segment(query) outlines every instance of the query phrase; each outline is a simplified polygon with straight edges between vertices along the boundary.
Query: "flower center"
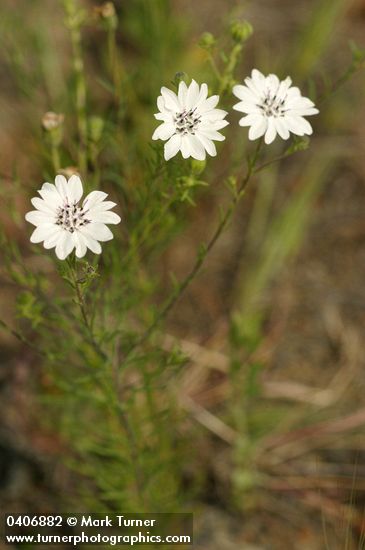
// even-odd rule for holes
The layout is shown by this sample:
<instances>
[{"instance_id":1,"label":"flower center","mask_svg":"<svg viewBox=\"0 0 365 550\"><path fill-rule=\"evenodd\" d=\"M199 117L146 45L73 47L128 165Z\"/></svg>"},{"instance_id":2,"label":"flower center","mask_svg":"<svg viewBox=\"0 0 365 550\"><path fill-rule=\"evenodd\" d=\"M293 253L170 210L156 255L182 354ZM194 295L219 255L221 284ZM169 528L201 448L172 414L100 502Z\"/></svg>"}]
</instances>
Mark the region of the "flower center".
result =
<instances>
[{"instance_id":1,"label":"flower center","mask_svg":"<svg viewBox=\"0 0 365 550\"><path fill-rule=\"evenodd\" d=\"M268 117L272 116L275 117L282 117L286 114L285 104L286 98L278 98L275 93L272 97L270 91L267 91L265 96L261 103L258 106L264 114Z\"/></svg>"},{"instance_id":2,"label":"flower center","mask_svg":"<svg viewBox=\"0 0 365 550\"><path fill-rule=\"evenodd\" d=\"M180 113L177 113L174 119L175 126L177 134L182 135L190 134L194 134L198 126L201 121L201 116L197 113L196 108L188 110L190 111L185 110Z\"/></svg>"},{"instance_id":3,"label":"flower center","mask_svg":"<svg viewBox=\"0 0 365 550\"><path fill-rule=\"evenodd\" d=\"M64 205L58 208L56 216L56 225L58 225L71 233L83 226L84 226L91 222L85 217L86 213L83 208L78 206L77 203L70 204L66 202Z\"/></svg>"}]
</instances>

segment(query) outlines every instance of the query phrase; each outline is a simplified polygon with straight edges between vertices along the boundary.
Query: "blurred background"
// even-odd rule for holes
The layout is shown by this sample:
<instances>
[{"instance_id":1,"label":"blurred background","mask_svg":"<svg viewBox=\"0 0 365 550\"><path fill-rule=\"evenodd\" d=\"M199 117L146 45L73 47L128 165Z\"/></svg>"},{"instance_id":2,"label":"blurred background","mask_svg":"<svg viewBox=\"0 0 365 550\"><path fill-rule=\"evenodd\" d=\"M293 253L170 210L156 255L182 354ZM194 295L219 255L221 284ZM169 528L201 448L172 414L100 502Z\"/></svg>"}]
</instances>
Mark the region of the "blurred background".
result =
<instances>
[{"instance_id":1,"label":"blurred background","mask_svg":"<svg viewBox=\"0 0 365 550\"><path fill-rule=\"evenodd\" d=\"M187 508L196 510L196 547L206 550L362 548L364 534L365 448L365 345L364 334L365 308L365 158L365 75L357 70L348 81L320 105L321 115L312 119L315 132L308 149L280 162L257 176L228 228L166 323L163 345L167 350L178 344L188 359L179 381L179 401L188 418L183 428L189 435L191 458L182 474L181 492L190 492ZM253 68L292 78L305 94L318 103L351 65L350 40L364 48L365 0L199 0L122 0L114 2L118 17L117 39L123 72L129 87L124 93L131 98L125 120L128 145L120 154L127 157L126 178L137 183L141 177L140 155L148 153L154 124L155 100L162 85L170 86L178 70L201 82L213 82L207 52L198 45L203 32L210 32L219 40L215 57L221 65L220 49L230 50L230 22L244 18L255 28L237 67L235 78L242 81ZM8 237L19 245L28 267L37 269L42 260L28 246L30 231L22 220L30 199L43 180L48 159L42 139L41 119L48 110L66 114L65 127L69 125L71 46L61 2L2 0L0 10L0 205L0 223ZM44 377L36 354L7 331L0 330L0 504L3 511L34 512L56 510L65 493L72 503L75 486L85 483L67 464L68 447L57 432L42 421L47 407L38 395L47 391L48 378ZM185 209L174 241L150 264L153 274L163 282L157 303L172 270L181 279L191 266L198 245L212 235L220 206L228 201L222 182L233 164L238 169L248 146L245 129L239 128L237 115L230 110L226 141L207 168L210 187L199 191L195 208ZM104 79L104 31L97 25L93 9L101 3L90 1L78 2L92 15L81 31L91 113L108 104ZM3 272L0 258L0 317L11 327L16 323L18 289ZM240 421L256 441L248 470L245 459L247 441L240 440ZM243 380L229 369L234 358L249 364L249 376ZM234 425L226 418L227 403L236 403L229 415L240 417ZM235 329L244 343L244 352L235 350ZM119 199L124 216L128 225L128 200ZM273 145L267 159L281 154L280 144ZM228 93L224 101L228 110L234 102ZM77 162L70 153L63 168ZM239 394L245 384L245 404Z\"/></svg>"}]
</instances>

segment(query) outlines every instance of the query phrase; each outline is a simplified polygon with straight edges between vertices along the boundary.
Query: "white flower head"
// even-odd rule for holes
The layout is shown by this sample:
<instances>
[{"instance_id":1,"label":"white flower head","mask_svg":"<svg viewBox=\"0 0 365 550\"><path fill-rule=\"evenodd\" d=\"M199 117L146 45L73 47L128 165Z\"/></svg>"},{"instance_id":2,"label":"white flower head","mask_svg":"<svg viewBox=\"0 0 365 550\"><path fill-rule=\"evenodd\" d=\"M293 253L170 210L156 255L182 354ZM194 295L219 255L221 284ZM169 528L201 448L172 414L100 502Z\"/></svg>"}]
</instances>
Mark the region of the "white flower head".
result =
<instances>
[{"instance_id":1,"label":"white flower head","mask_svg":"<svg viewBox=\"0 0 365 550\"><path fill-rule=\"evenodd\" d=\"M302 96L299 88L291 86L293 80L289 77L282 81L275 75L271 74L266 77L255 68L249 77L244 80L245 85L237 85L233 87L233 94L241 100L232 108L246 114L238 123L242 126L250 126L248 138L254 140L265 135L265 144L271 144L278 134L282 139L287 140L291 132L299 136L309 135L313 134L312 125L303 117L318 114L318 110L310 99Z\"/></svg>"},{"instance_id":2,"label":"white flower head","mask_svg":"<svg viewBox=\"0 0 365 550\"><path fill-rule=\"evenodd\" d=\"M167 142L164 148L164 156L167 161L181 151L183 158L193 157L198 160L205 160L206 152L213 157L217 154L213 140L222 141L226 138L218 131L230 124L225 119L227 112L216 108L220 96L215 95L208 98L208 86L204 83L200 86L193 79L188 88L184 81L180 82L177 94L165 87L161 87L161 94L157 100L157 105L160 112L154 115L156 119L162 121L161 125L156 129L152 137L153 140L161 139Z\"/></svg>"},{"instance_id":3,"label":"white flower head","mask_svg":"<svg viewBox=\"0 0 365 550\"><path fill-rule=\"evenodd\" d=\"M112 239L113 235L106 224L120 224L121 218L115 213L110 211L116 204L110 201L105 201L107 194L100 191L93 191L79 204L84 191L79 176L73 175L67 180L63 175L56 175L55 184L45 183L38 192L41 198L35 197L31 201L36 210L27 213L25 219L36 227L31 236L30 240L33 244L43 242L44 248L48 249L55 248L56 256L63 261L74 249L78 258L84 257L88 249L97 254L101 254L101 247L99 241L104 242Z\"/></svg>"}]
</instances>

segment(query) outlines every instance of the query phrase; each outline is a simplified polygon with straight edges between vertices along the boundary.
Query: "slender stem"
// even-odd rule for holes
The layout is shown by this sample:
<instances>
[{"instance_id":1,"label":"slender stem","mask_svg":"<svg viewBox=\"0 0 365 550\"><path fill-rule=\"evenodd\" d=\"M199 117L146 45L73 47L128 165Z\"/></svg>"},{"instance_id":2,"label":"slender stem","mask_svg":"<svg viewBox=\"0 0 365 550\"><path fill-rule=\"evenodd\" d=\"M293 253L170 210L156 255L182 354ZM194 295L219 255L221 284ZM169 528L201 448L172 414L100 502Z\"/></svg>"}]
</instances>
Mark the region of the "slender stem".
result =
<instances>
[{"instance_id":1,"label":"slender stem","mask_svg":"<svg viewBox=\"0 0 365 550\"><path fill-rule=\"evenodd\" d=\"M239 61L239 57L243 49L243 44L238 42L233 48L229 57L229 59L221 79L220 87L218 92L220 96L226 92L231 78L238 62Z\"/></svg>"},{"instance_id":2,"label":"slender stem","mask_svg":"<svg viewBox=\"0 0 365 550\"><path fill-rule=\"evenodd\" d=\"M355 74L364 68L365 64L365 61L355 63L357 62L353 62L345 72L345 73L336 80L329 91L321 95L318 101L318 104L324 103L330 97L335 93Z\"/></svg>"},{"instance_id":3,"label":"slender stem","mask_svg":"<svg viewBox=\"0 0 365 550\"><path fill-rule=\"evenodd\" d=\"M218 81L219 81L223 78L222 77L221 73L213 56L211 52L209 52L208 57L209 62L214 73Z\"/></svg>"},{"instance_id":4,"label":"slender stem","mask_svg":"<svg viewBox=\"0 0 365 550\"><path fill-rule=\"evenodd\" d=\"M75 0L64 0L64 6L68 19L67 23L70 31L73 55L73 64L76 81L76 98L75 96L79 139L80 141L78 151L78 162L80 170L83 172L87 169L87 153L86 149L87 139L86 95L86 87L84 69L84 64L82 54L82 45L80 28L81 24L80 19L80 13L77 9Z\"/></svg>"},{"instance_id":5,"label":"slender stem","mask_svg":"<svg viewBox=\"0 0 365 550\"><path fill-rule=\"evenodd\" d=\"M108 28L108 53L111 77L113 82L114 92L114 100L119 113L119 108L121 100L121 79L120 66L118 60L118 52L116 38L116 30L113 28Z\"/></svg>"},{"instance_id":6,"label":"slender stem","mask_svg":"<svg viewBox=\"0 0 365 550\"><path fill-rule=\"evenodd\" d=\"M263 163L258 166L253 170L253 174L255 174L272 165L290 156L297 151L287 151L283 153L283 154L276 157Z\"/></svg>"},{"instance_id":7,"label":"slender stem","mask_svg":"<svg viewBox=\"0 0 365 550\"><path fill-rule=\"evenodd\" d=\"M193 280L200 270L208 254L214 246L227 226L238 203L244 194L251 177L254 172L254 168L261 148L262 140L260 138L256 150L251 159L248 160L248 166L247 171L237 191L234 195L229 205L224 213L221 217L220 221L210 240L205 245L202 252L198 254L195 263L188 274L166 301L159 314L151 325L129 351L128 355L136 348L143 344L147 340L157 327L167 316L176 303Z\"/></svg>"},{"instance_id":8,"label":"slender stem","mask_svg":"<svg viewBox=\"0 0 365 550\"><path fill-rule=\"evenodd\" d=\"M74 255L66 260L69 267L69 272L73 287L76 293L77 299L76 301L79 307L83 323L85 327L88 337L89 342L99 356L100 357L105 360L109 358L96 339L93 330L92 325L87 312L84 295L81 289L76 267L76 260Z\"/></svg>"},{"instance_id":9,"label":"slender stem","mask_svg":"<svg viewBox=\"0 0 365 550\"><path fill-rule=\"evenodd\" d=\"M124 430L128 440L132 463L134 468L137 494L142 505L143 502L143 473L140 466L137 442L132 428L127 415L122 404L118 394L118 384L114 385L109 383L108 379L101 379L101 383L109 398L109 403L114 403L117 417L119 422ZM76 259L74 255L67 261L69 268L70 277L77 296L77 301L83 322L88 334L89 341L97 353L105 362L110 363L110 359L97 341L93 332L92 325L88 315L84 297L78 278L76 266Z\"/></svg>"},{"instance_id":10,"label":"slender stem","mask_svg":"<svg viewBox=\"0 0 365 550\"><path fill-rule=\"evenodd\" d=\"M44 357L49 357L48 353L41 349L35 344L29 340L22 334L9 326L6 322L0 319L0 327L1 327L14 337L21 342L34 350L40 355Z\"/></svg>"},{"instance_id":11,"label":"slender stem","mask_svg":"<svg viewBox=\"0 0 365 550\"><path fill-rule=\"evenodd\" d=\"M53 168L56 174L60 171L61 166L60 161L59 146L54 143L52 143L51 147L51 151Z\"/></svg>"}]
</instances>

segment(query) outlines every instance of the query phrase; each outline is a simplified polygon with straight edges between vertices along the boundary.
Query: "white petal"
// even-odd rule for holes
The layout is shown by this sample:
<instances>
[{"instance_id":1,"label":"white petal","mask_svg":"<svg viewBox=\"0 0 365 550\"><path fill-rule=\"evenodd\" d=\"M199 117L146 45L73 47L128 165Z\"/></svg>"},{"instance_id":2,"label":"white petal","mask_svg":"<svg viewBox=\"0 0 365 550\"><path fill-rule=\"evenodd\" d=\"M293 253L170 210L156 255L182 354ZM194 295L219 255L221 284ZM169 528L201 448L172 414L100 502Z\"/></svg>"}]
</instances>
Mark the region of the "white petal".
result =
<instances>
[{"instance_id":1,"label":"white petal","mask_svg":"<svg viewBox=\"0 0 365 550\"><path fill-rule=\"evenodd\" d=\"M181 152L184 159L189 158L191 155L191 151L190 142L187 135L183 135L181 139Z\"/></svg>"},{"instance_id":2,"label":"white petal","mask_svg":"<svg viewBox=\"0 0 365 550\"><path fill-rule=\"evenodd\" d=\"M290 137L290 133L285 122L285 118L277 118L276 120L275 118L275 123L276 129L279 135L282 139L286 140Z\"/></svg>"},{"instance_id":3,"label":"white petal","mask_svg":"<svg viewBox=\"0 0 365 550\"><path fill-rule=\"evenodd\" d=\"M57 243L55 253L56 251L56 255L60 260L64 260L72 251L75 245L70 232L64 230L60 236L60 237Z\"/></svg>"},{"instance_id":4,"label":"white petal","mask_svg":"<svg viewBox=\"0 0 365 550\"><path fill-rule=\"evenodd\" d=\"M67 192L68 191L67 186L67 181L64 175L57 175L55 179L55 182L56 188L60 196L63 200L67 200L68 199Z\"/></svg>"},{"instance_id":5,"label":"white petal","mask_svg":"<svg viewBox=\"0 0 365 550\"><path fill-rule=\"evenodd\" d=\"M301 93L299 88L297 87L290 87L287 93L287 99L290 100L299 96L301 97Z\"/></svg>"},{"instance_id":6,"label":"white petal","mask_svg":"<svg viewBox=\"0 0 365 550\"><path fill-rule=\"evenodd\" d=\"M313 107L314 108L302 109L290 109L289 113L294 115L301 116L310 116L315 115L319 113L319 111L317 108Z\"/></svg>"},{"instance_id":7,"label":"white petal","mask_svg":"<svg viewBox=\"0 0 365 550\"><path fill-rule=\"evenodd\" d=\"M84 210L85 208L90 209L96 205L100 204L108 195L106 193L99 191L92 191L92 192L88 194L85 198L83 202L83 206Z\"/></svg>"},{"instance_id":8,"label":"white petal","mask_svg":"<svg viewBox=\"0 0 365 550\"><path fill-rule=\"evenodd\" d=\"M55 208L48 203L44 200L37 197L35 197L31 199L31 201L32 205L38 210L45 213L49 215L55 215Z\"/></svg>"},{"instance_id":9,"label":"white petal","mask_svg":"<svg viewBox=\"0 0 365 550\"><path fill-rule=\"evenodd\" d=\"M186 102L187 91L188 89L186 83L183 81L182 80L179 84L178 94L178 98L181 105L181 106L185 106Z\"/></svg>"},{"instance_id":10,"label":"white petal","mask_svg":"<svg viewBox=\"0 0 365 550\"><path fill-rule=\"evenodd\" d=\"M191 156L197 160L205 160L206 156L206 152L204 147L201 141L194 135L188 135L187 138L189 142Z\"/></svg>"},{"instance_id":11,"label":"white petal","mask_svg":"<svg viewBox=\"0 0 365 550\"><path fill-rule=\"evenodd\" d=\"M249 101L244 100L232 106L234 110L248 114L256 113L260 113L260 111L256 103Z\"/></svg>"},{"instance_id":12,"label":"white petal","mask_svg":"<svg viewBox=\"0 0 365 550\"><path fill-rule=\"evenodd\" d=\"M47 191L55 193L57 193L57 190L55 186L56 185L46 182L44 183L43 184L41 190L43 191Z\"/></svg>"},{"instance_id":13,"label":"white petal","mask_svg":"<svg viewBox=\"0 0 365 550\"><path fill-rule=\"evenodd\" d=\"M219 101L219 97L218 95L214 95L203 101L199 107L199 114L203 114L215 108Z\"/></svg>"},{"instance_id":14,"label":"white petal","mask_svg":"<svg viewBox=\"0 0 365 550\"><path fill-rule=\"evenodd\" d=\"M265 81L265 77L259 70L255 69L253 69L251 73L251 77L254 82L255 80L255 83L260 85L264 85Z\"/></svg>"},{"instance_id":15,"label":"white petal","mask_svg":"<svg viewBox=\"0 0 365 550\"><path fill-rule=\"evenodd\" d=\"M243 117L239 120L239 125L244 127L247 126L251 126L255 124L260 121L263 117L260 115L251 113Z\"/></svg>"},{"instance_id":16,"label":"white petal","mask_svg":"<svg viewBox=\"0 0 365 550\"><path fill-rule=\"evenodd\" d=\"M209 155L213 157L217 155L216 147L213 141L203 135L197 132L196 136L200 141L205 149Z\"/></svg>"},{"instance_id":17,"label":"white petal","mask_svg":"<svg viewBox=\"0 0 365 550\"><path fill-rule=\"evenodd\" d=\"M164 148L164 157L167 162L170 159L175 156L180 149L181 143L181 136L174 134L170 139L165 145Z\"/></svg>"},{"instance_id":18,"label":"white petal","mask_svg":"<svg viewBox=\"0 0 365 550\"><path fill-rule=\"evenodd\" d=\"M64 230L62 229L58 226L54 226L54 230L51 234L51 231L44 241L43 245L45 249L50 249L56 246L56 245Z\"/></svg>"},{"instance_id":19,"label":"white petal","mask_svg":"<svg viewBox=\"0 0 365 550\"><path fill-rule=\"evenodd\" d=\"M222 121L216 121L211 123L211 125L212 129L217 130L218 130L222 129L228 125L229 125L229 122L225 120L220 120Z\"/></svg>"},{"instance_id":20,"label":"white petal","mask_svg":"<svg viewBox=\"0 0 365 550\"><path fill-rule=\"evenodd\" d=\"M253 94L246 86L242 85L235 85L233 88L233 94L239 99L243 101L248 101L254 103L257 101L257 94Z\"/></svg>"},{"instance_id":21,"label":"white petal","mask_svg":"<svg viewBox=\"0 0 365 550\"><path fill-rule=\"evenodd\" d=\"M209 139L219 141L223 141L225 140L225 136L209 127L201 125L199 127L199 135L203 135Z\"/></svg>"},{"instance_id":22,"label":"white petal","mask_svg":"<svg viewBox=\"0 0 365 550\"><path fill-rule=\"evenodd\" d=\"M93 222L83 227L80 231L83 235L90 235L93 239L104 242L104 241L108 241L113 239L113 235L111 231L104 223L95 222L91 221Z\"/></svg>"},{"instance_id":23,"label":"white petal","mask_svg":"<svg viewBox=\"0 0 365 550\"><path fill-rule=\"evenodd\" d=\"M310 123L303 118L299 116L285 116L285 122L289 130L293 133L299 136L308 135L312 135L313 131Z\"/></svg>"},{"instance_id":24,"label":"white petal","mask_svg":"<svg viewBox=\"0 0 365 550\"><path fill-rule=\"evenodd\" d=\"M294 98L288 99L286 103L288 107L296 109L307 108L311 108L315 106L313 102L308 98L300 96L295 96Z\"/></svg>"},{"instance_id":25,"label":"white petal","mask_svg":"<svg viewBox=\"0 0 365 550\"><path fill-rule=\"evenodd\" d=\"M275 95L276 95L279 88L280 84L279 78L274 74L269 74L267 78L266 76L266 84L273 93Z\"/></svg>"},{"instance_id":26,"label":"white petal","mask_svg":"<svg viewBox=\"0 0 365 550\"><path fill-rule=\"evenodd\" d=\"M49 215L43 212L36 210L34 211L28 212L25 216L26 221L36 226L45 223L54 223L55 219L55 216Z\"/></svg>"},{"instance_id":27,"label":"white petal","mask_svg":"<svg viewBox=\"0 0 365 550\"><path fill-rule=\"evenodd\" d=\"M286 98L286 94L292 83L292 81L290 77L287 77L286 79L281 82L279 87L277 91L277 95L278 99L279 97L283 99Z\"/></svg>"},{"instance_id":28,"label":"white petal","mask_svg":"<svg viewBox=\"0 0 365 550\"><path fill-rule=\"evenodd\" d=\"M39 243L43 241L49 237L49 236L55 232L55 227L58 227L53 224L41 224L34 230L29 240L33 243Z\"/></svg>"},{"instance_id":29,"label":"white petal","mask_svg":"<svg viewBox=\"0 0 365 550\"><path fill-rule=\"evenodd\" d=\"M163 98L162 95L157 98L157 106L160 111L164 111L165 109L165 103Z\"/></svg>"},{"instance_id":30,"label":"white petal","mask_svg":"<svg viewBox=\"0 0 365 550\"><path fill-rule=\"evenodd\" d=\"M91 214L95 212L102 212L114 208L116 205L117 204L111 201L104 201L102 202L97 204L88 209L88 213L89 211Z\"/></svg>"},{"instance_id":31,"label":"white petal","mask_svg":"<svg viewBox=\"0 0 365 550\"><path fill-rule=\"evenodd\" d=\"M267 131L268 123L267 119L264 117L257 117L257 118L254 124L250 128L248 136L250 140L255 140L259 138L264 135L265 132Z\"/></svg>"},{"instance_id":32,"label":"white petal","mask_svg":"<svg viewBox=\"0 0 365 550\"><path fill-rule=\"evenodd\" d=\"M199 86L195 80L194 81L193 79L188 88L186 99L186 109L189 110L196 106L199 96L200 89Z\"/></svg>"},{"instance_id":33,"label":"white petal","mask_svg":"<svg viewBox=\"0 0 365 550\"><path fill-rule=\"evenodd\" d=\"M162 113L161 112L159 113L154 114L155 119L163 122L172 122L173 120L172 114L171 111L166 111Z\"/></svg>"},{"instance_id":34,"label":"white petal","mask_svg":"<svg viewBox=\"0 0 365 550\"><path fill-rule=\"evenodd\" d=\"M220 109L213 109L204 113L201 117L206 121L210 121L214 122L215 121L224 119L228 112L224 110Z\"/></svg>"},{"instance_id":35,"label":"white petal","mask_svg":"<svg viewBox=\"0 0 365 550\"><path fill-rule=\"evenodd\" d=\"M83 230L78 232L80 233L84 243L92 252L96 254L100 254L102 250L101 246L98 241L94 239L91 235L85 232L84 231L84 227Z\"/></svg>"},{"instance_id":36,"label":"white petal","mask_svg":"<svg viewBox=\"0 0 365 550\"><path fill-rule=\"evenodd\" d=\"M265 142L266 144L270 144L274 141L277 134L277 133L273 117L270 117L267 122L267 129L265 135Z\"/></svg>"},{"instance_id":37,"label":"white petal","mask_svg":"<svg viewBox=\"0 0 365 550\"><path fill-rule=\"evenodd\" d=\"M301 127L301 125L298 125L297 120L296 118L290 116L286 116L285 119L285 123L290 132L294 133L296 135L301 136L305 135Z\"/></svg>"},{"instance_id":38,"label":"white petal","mask_svg":"<svg viewBox=\"0 0 365 550\"><path fill-rule=\"evenodd\" d=\"M179 112L181 108L177 97L176 94L167 88L166 87L162 87L161 89L161 93L163 97L164 103L166 108L174 111Z\"/></svg>"},{"instance_id":39,"label":"white petal","mask_svg":"<svg viewBox=\"0 0 365 550\"><path fill-rule=\"evenodd\" d=\"M169 123L162 123L154 132L152 138L154 140L160 139L162 140L166 140L170 138L175 132L175 127L173 124Z\"/></svg>"},{"instance_id":40,"label":"white petal","mask_svg":"<svg viewBox=\"0 0 365 550\"><path fill-rule=\"evenodd\" d=\"M301 129L305 135L310 135L314 132L313 131L311 124L305 119L299 116L300 117L293 117L295 121L295 122Z\"/></svg>"},{"instance_id":41,"label":"white petal","mask_svg":"<svg viewBox=\"0 0 365 550\"><path fill-rule=\"evenodd\" d=\"M113 212L107 211L103 211L105 212L98 212L100 213L94 212L90 212L90 217L92 222L99 222L105 224L117 224L121 222L121 219L119 215Z\"/></svg>"},{"instance_id":42,"label":"white petal","mask_svg":"<svg viewBox=\"0 0 365 550\"><path fill-rule=\"evenodd\" d=\"M83 188L82 183L80 179L77 175L73 175L69 178L67 186L67 192L71 201L77 203L81 199L83 192Z\"/></svg>"},{"instance_id":43,"label":"white petal","mask_svg":"<svg viewBox=\"0 0 365 550\"><path fill-rule=\"evenodd\" d=\"M197 100L196 106L198 107L207 99L208 93L208 87L206 83L203 83L200 88L199 96Z\"/></svg>"},{"instance_id":44,"label":"white petal","mask_svg":"<svg viewBox=\"0 0 365 550\"><path fill-rule=\"evenodd\" d=\"M79 231L75 231L73 234L73 238L75 245L75 249L76 255L79 259L80 258L84 257L87 251L87 246L84 237Z\"/></svg>"},{"instance_id":45,"label":"white petal","mask_svg":"<svg viewBox=\"0 0 365 550\"><path fill-rule=\"evenodd\" d=\"M251 77L246 77L244 80L246 86L251 92L254 96L256 98L260 97L260 96L262 92L263 88L260 83L260 85L256 85L256 84L253 79L249 78Z\"/></svg>"},{"instance_id":46,"label":"white petal","mask_svg":"<svg viewBox=\"0 0 365 550\"><path fill-rule=\"evenodd\" d=\"M45 200L48 205L53 207L55 209L62 205L63 201L56 188L54 185L48 183L44 183L42 187L38 192L44 201Z\"/></svg>"}]
</instances>

